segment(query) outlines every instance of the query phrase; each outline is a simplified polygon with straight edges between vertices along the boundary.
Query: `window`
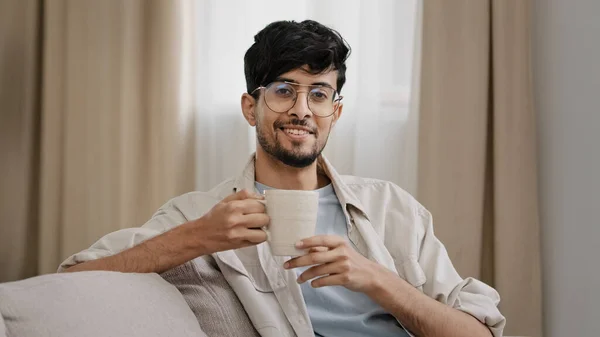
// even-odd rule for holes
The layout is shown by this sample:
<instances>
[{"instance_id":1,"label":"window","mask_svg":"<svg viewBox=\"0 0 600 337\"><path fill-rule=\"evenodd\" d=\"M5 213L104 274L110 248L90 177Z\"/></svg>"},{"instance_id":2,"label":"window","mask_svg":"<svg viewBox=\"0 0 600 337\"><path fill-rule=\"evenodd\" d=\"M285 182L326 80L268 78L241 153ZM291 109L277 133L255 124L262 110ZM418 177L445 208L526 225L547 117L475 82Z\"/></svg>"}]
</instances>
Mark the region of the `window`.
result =
<instances>
[{"instance_id":1,"label":"window","mask_svg":"<svg viewBox=\"0 0 600 337\"><path fill-rule=\"evenodd\" d=\"M341 173L373 177L392 181L413 192L416 178L412 168L416 167L416 119L410 108L415 29L418 15L417 0L382 0L378 1L350 0L284 2L271 0L245 1L203 1L194 9L196 16L194 53L197 58L195 69L196 79L197 118L198 188L204 191L226 178L237 174L255 147L255 135L241 115L239 99L246 88L243 70L243 56L257 32L273 21L313 19L338 30L352 47L352 54L348 60L347 82L342 91L344 98L344 114L332 132L325 153Z\"/></svg>"}]
</instances>

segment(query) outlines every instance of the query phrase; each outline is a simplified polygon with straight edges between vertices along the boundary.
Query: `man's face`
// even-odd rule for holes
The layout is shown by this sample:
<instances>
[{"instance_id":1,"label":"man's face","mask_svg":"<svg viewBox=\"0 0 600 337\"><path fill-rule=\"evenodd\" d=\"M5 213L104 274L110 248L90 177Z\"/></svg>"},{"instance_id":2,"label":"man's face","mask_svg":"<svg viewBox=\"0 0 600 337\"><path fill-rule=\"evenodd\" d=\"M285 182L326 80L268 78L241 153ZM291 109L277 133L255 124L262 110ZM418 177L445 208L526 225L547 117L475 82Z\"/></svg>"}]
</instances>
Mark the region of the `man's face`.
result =
<instances>
[{"instance_id":1,"label":"man's face","mask_svg":"<svg viewBox=\"0 0 600 337\"><path fill-rule=\"evenodd\" d=\"M254 112L258 145L269 155L287 165L300 168L311 165L322 152L327 142L332 126L338 118L342 109L341 105L334 114L328 117L320 117L313 114L307 103L308 88L300 86L298 90L298 96L294 105L289 111L281 113L271 110L264 100L265 92L264 88L256 102ZM337 71L332 71L322 74L313 75L301 69L296 69L279 76L278 80L308 85L322 83L326 83L336 90Z\"/></svg>"}]
</instances>

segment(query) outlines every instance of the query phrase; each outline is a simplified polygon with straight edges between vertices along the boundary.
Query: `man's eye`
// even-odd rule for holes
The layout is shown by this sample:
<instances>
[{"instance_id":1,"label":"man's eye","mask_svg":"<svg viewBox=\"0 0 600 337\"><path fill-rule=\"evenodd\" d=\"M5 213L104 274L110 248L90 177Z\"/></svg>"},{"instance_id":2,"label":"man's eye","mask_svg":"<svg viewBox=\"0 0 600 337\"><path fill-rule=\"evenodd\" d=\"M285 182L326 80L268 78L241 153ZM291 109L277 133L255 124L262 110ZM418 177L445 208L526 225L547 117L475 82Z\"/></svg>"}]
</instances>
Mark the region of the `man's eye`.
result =
<instances>
[{"instance_id":1,"label":"man's eye","mask_svg":"<svg viewBox=\"0 0 600 337\"><path fill-rule=\"evenodd\" d=\"M311 98L315 100L322 101L327 99L328 97L327 93L323 91L312 91L311 94Z\"/></svg>"},{"instance_id":2,"label":"man's eye","mask_svg":"<svg viewBox=\"0 0 600 337\"><path fill-rule=\"evenodd\" d=\"M289 89L287 88L277 88L275 92L276 94L282 96L291 95L292 93L293 92Z\"/></svg>"}]
</instances>

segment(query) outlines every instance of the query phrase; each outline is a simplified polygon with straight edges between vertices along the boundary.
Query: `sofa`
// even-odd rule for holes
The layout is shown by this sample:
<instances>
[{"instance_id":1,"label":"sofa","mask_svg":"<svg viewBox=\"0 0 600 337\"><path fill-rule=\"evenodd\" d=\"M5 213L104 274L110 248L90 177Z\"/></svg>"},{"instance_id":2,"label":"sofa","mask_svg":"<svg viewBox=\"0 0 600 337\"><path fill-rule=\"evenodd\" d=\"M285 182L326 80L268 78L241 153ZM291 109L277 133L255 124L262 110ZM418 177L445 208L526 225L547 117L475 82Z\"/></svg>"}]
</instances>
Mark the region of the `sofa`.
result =
<instances>
[{"instance_id":1,"label":"sofa","mask_svg":"<svg viewBox=\"0 0 600 337\"><path fill-rule=\"evenodd\" d=\"M90 337L103 336L152 337L156 336L201 337L209 336L228 337L281 336L271 331L256 331L239 300L222 275L212 257L201 257L161 274L141 274L98 271L52 274L35 277L19 281L0 284L0 337Z\"/></svg>"},{"instance_id":2,"label":"sofa","mask_svg":"<svg viewBox=\"0 0 600 337\"><path fill-rule=\"evenodd\" d=\"M210 257L202 257L161 274L142 274L96 271L52 274L35 277L19 281L0 284L0 337L70 337L121 336L133 337L174 336L182 337L229 336L261 336L254 328L237 297L221 274L214 260Z\"/></svg>"}]
</instances>

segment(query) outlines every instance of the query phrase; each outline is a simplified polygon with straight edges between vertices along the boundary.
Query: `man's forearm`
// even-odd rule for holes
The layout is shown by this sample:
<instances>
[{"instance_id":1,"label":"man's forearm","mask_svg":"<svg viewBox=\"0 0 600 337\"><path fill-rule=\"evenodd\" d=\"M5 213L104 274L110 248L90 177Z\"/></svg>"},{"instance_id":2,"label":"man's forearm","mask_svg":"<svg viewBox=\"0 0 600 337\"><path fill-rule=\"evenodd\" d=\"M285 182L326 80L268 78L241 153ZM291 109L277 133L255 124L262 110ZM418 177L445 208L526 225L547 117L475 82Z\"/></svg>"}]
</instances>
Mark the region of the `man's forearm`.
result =
<instances>
[{"instance_id":1,"label":"man's forearm","mask_svg":"<svg viewBox=\"0 0 600 337\"><path fill-rule=\"evenodd\" d=\"M194 240L190 223L186 223L173 229L141 243L117 254L96 260L89 261L72 266L65 271L70 272L100 270L140 273L150 273L152 272L161 273L184 263L204 254L202 250Z\"/></svg>"},{"instance_id":2,"label":"man's forearm","mask_svg":"<svg viewBox=\"0 0 600 337\"><path fill-rule=\"evenodd\" d=\"M471 337L492 336L490 330L475 318L463 312L441 303L427 296L391 272L386 271L372 291L367 295L380 305L387 311L401 321L403 325L418 336Z\"/></svg>"}]
</instances>

